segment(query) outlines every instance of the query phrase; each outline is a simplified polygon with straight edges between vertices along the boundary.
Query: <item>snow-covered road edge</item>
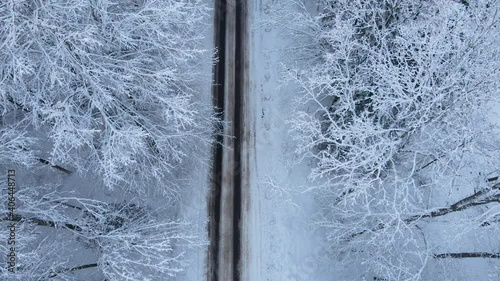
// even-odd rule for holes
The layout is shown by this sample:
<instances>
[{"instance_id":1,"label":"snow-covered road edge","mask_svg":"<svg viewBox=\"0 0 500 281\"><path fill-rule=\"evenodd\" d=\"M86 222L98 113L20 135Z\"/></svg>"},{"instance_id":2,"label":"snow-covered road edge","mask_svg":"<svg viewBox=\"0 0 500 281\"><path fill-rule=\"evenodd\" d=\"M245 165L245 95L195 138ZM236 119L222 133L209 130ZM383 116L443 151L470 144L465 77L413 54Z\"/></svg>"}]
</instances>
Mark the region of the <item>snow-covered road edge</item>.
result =
<instances>
[{"instance_id":1,"label":"snow-covered road edge","mask_svg":"<svg viewBox=\"0 0 500 281\"><path fill-rule=\"evenodd\" d=\"M247 161L242 164L246 180L243 184L242 241L242 264L241 281L316 280L331 280L333 268L322 235L311 227L311 218L317 211L314 196L310 193L301 193L309 183L307 177L310 170L310 163L301 163L297 165L288 165L296 160L293 151L294 145L290 137L286 121L293 113L292 102L298 91L292 87L281 87L280 76L284 51L290 44L289 39L283 37L282 26L264 26L263 21L269 18L277 2L272 0L248 1L248 39L247 46L249 54L248 87L245 103L245 134L243 147L247 149L242 152ZM293 9L293 3L282 3L286 9ZM288 53L285 60L294 60L293 54Z\"/></svg>"}]
</instances>

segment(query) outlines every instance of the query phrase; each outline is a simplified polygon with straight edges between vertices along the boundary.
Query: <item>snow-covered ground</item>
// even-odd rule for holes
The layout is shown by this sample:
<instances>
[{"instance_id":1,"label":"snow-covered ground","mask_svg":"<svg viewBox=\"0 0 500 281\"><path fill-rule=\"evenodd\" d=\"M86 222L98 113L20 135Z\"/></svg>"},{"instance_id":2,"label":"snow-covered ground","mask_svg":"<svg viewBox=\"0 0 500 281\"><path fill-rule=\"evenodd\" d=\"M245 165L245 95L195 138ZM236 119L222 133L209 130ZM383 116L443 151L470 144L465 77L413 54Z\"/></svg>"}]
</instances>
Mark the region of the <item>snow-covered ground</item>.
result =
<instances>
[{"instance_id":1,"label":"snow-covered ground","mask_svg":"<svg viewBox=\"0 0 500 281\"><path fill-rule=\"evenodd\" d=\"M243 216L243 245L248 248L244 254L242 280L254 281L307 280L331 280L334 273L333 262L329 259L328 248L319 231L311 225L311 216L317 212L314 196L310 193L303 192L310 184L307 179L311 163L304 161L298 164L293 152L295 146L288 132L289 127L286 121L294 113L293 100L297 93L296 89L281 87L280 76L282 69L283 49L290 45L290 40L282 37L279 28L262 27L262 21L268 18L275 1L271 0L249 1L249 17L250 87L248 95L248 126L253 134L250 143L249 153L250 163L249 198L246 198L248 206ZM288 56L286 60L294 60Z\"/></svg>"},{"instance_id":2,"label":"snow-covered ground","mask_svg":"<svg viewBox=\"0 0 500 281\"><path fill-rule=\"evenodd\" d=\"M194 162L189 174L186 178L190 179L187 184L185 194L180 203L180 218L191 223L193 232L199 237L200 241L205 241L201 247L193 248L190 252L186 253L186 257L190 262L188 267L174 280L185 281L197 281L206 280L206 263L208 244L207 222L208 222L207 204L210 180L210 161L198 162ZM207 51L205 59L201 64L202 68L201 72L211 77L203 80L206 82L212 81L212 56L214 43L213 38L214 32L213 28L214 14L214 0L204 0L205 4L212 9L209 14L205 19L204 39L203 43ZM197 86L200 94L196 98L202 103L211 104L212 100L212 96L211 91L212 83L204 83Z\"/></svg>"}]
</instances>

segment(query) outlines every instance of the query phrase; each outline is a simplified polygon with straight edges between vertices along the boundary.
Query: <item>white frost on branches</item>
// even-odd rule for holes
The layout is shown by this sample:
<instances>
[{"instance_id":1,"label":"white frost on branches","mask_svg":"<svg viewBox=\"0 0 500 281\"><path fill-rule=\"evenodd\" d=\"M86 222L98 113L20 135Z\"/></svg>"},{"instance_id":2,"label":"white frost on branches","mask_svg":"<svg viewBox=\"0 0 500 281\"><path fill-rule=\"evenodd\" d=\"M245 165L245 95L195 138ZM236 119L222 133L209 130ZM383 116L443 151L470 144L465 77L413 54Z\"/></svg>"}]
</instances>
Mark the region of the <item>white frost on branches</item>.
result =
<instances>
[{"instance_id":1,"label":"white frost on branches","mask_svg":"<svg viewBox=\"0 0 500 281\"><path fill-rule=\"evenodd\" d=\"M18 257L17 271L14 275L6 271L0 272L6 281L14 277L18 280L39 280L57 276L63 280L74 280L79 276L87 276L91 273L99 272L109 280L164 280L166 276L174 277L186 268L188 261L184 256L184 251L205 245L204 241L188 231L191 226L187 223L162 217L139 202L110 203L98 200L79 197L70 192L61 192L50 186L26 186L16 193L17 208L15 212L16 234L16 253ZM92 253L85 256L86 262L73 252L76 248L83 253L88 248ZM6 212L2 211L0 215L2 225L10 223L6 218ZM92 265L87 269L73 269L84 265Z\"/></svg>"},{"instance_id":2,"label":"white frost on branches","mask_svg":"<svg viewBox=\"0 0 500 281\"><path fill-rule=\"evenodd\" d=\"M164 178L193 151L210 142L213 118L209 106L201 104L193 98L198 94L197 86L208 78L199 73L201 56L212 56L202 45L203 22L208 13L208 7L199 0L141 0L119 1L114 0L22 1L11 1L0 2L0 62L2 66L0 73L0 98L4 110L23 112L24 120L47 135L51 142L51 161L65 164L81 172L89 170L99 173L108 187L128 185L142 192L152 181ZM164 187L165 194L174 192Z\"/></svg>"}]
</instances>

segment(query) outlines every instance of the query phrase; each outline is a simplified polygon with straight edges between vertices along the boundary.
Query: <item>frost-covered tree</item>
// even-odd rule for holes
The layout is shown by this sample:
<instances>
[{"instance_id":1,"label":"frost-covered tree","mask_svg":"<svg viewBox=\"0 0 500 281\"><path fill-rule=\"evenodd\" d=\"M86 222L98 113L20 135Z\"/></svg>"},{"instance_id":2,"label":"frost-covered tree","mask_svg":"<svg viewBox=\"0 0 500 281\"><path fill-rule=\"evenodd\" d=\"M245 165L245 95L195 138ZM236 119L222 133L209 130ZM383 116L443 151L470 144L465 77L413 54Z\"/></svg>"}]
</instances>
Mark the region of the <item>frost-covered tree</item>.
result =
<instances>
[{"instance_id":1,"label":"frost-covered tree","mask_svg":"<svg viewBox=\"0 0 500 281\"><path fill-rule=\"evenodd\" d=\"M12 126L2 126L0 129L0 164L14 163L18 165L29 166L34 162L35 158L32 150L28 149L22 149L32 146L35 141L35 139L31 137L27 136L27 132L17 129Z\"/></svg>"},{"instance_id":2,"label":"frost-covered tree","mask_svg":"<svg viewBox=\"0 0 500 281\"><path fill-rule=\"evenodd\" d=\"M298 144L297 152L300 156L317 160L310 177L325 182L320 189L323 209L318 223L329 230L329 240L345 264L356 264L379 277L389 280L425 280L430 261L456 257L495 258L498 252L498 242L487 245L480 251L453 249L458 240L472 246L470 232L489 237L498 229L499 196L498 185L494 179L500 168L498 128L492 125L490 113L498 103L500 84L500 48L496 45L500 38L500 7L498 1L452 1L326 0L321 2L319 15L297 23L290 23L292 32L310 30L317 44L307 51L316 57L295 70L292 64L288 72L289 80L299 86L301 93L297 100L298 112L291 121L292 132ZM447 232L437 235L437 228Z\"/></svg>"},{"instance_id":3,"label":"frost-covered tree","mask_svg":"<svg viewBox=\"0 0 500 281\"><path fill-rule=\"evenodd\" d=\"M321 63L292 76L304 91L304 95L297 101L301 104L316 104L317 111L301 111L293 121L293 130L297 132L300 144L298 151L318 159L318 165L311 174L313 178L336 174L342 180L368 179L381 176L398 157L411 158L418 152L417 159L425 161L416 165L416 170L425 164L426 157L432 160L448 150L464 145L479 132L470 127L484 116L479 116L486 102L496 97L498 86L498 49L494 46L498 37L497 16L491 8L478 7L474 8L448 2L432 3L428 1L361 1L329 1L320 19L323 27L318 33L321 39ZM430 146L426 141L439 142Z\"/></svg>"},{"instance_id":4,"label":"frost-covered tree","mask_svg":"<svg viewBox=\"0 0 500 281\"><path fill-rule=\"evenodd\" d=\"M16 253L17 257L16 270L14 274L4 270L0 271L1 280L46 280L57 277L62 280L88 279L88 276L102 276L109 280L165 280L168 275L172 277L183 271L187 263L183 253L187 248L201 246L204 242L188 233L186 223L159 217L157 213L138 202L107 203L103 201L78 197L71 193L63 193L49 186L26 186L16 193L17 206L13 218L3 210L1 214L2 233L8 236L7 226L16 223ZM7 250L7 245L2 244L2 249Z\"/></svg>"},{"instance_id":5,"label":"frost-covered tree","mask_svg":"<svg viewBox=\"0 0 500 281\"><path fill-rule=\"evenodd\" d=\"M156 180L164 179L191 153L211 141L212 121L211 109L196 99L199 84L208 81L210 75L202 75L199 71L201 62L210 63L210 53L201 46L208 7L200 0L111 0L19 1L0 2L0 101L3 116L17 116L11 120L21 123L45 145L39 149L51 151L48 161L62 164L70 170L81 172L89 170L101 175L106 186L130 188L141 191ZM2 130L2 141L7 137ZM173 191L163 188L167 194Z\"/></svg>"}]
</instances>

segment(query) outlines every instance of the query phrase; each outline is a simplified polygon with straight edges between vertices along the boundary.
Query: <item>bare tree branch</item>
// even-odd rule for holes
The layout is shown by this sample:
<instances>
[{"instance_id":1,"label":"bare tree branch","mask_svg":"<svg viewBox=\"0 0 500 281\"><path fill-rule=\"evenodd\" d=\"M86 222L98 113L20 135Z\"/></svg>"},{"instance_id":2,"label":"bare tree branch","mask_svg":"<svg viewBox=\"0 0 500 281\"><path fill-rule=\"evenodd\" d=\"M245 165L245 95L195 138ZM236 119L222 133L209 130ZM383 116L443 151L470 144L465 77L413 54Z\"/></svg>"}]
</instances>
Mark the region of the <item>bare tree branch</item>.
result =
<instances>
[{"instance_id":1,"label":"bare tree branch","mask_svg":"<svg viewBox=\"0 0 500 281\"><path fill-rule=\"evenodd\" d=\"M433 258L439 259L448 258L457 258L455 259L462 258L491 258L496 259L500 258L500 253L480 252L462 252L460 253L445 253L437 254L433 255Z\"/></svg>"},{"instance_id":2,"label":"bare tree branch","mask_svg":"<svg viewBox=\"0 0 500 281\"><path fill-rule=\"evenodd\" d=\"M92 264L86 264L69 268L61 269L55 272L51 273L48 277L49 278L53 278L61 274L67 273L68 272L72 272L85 269L93 268L97 268L99 264L95 263L90 263Z\"/></svg>"}]
</instances>

